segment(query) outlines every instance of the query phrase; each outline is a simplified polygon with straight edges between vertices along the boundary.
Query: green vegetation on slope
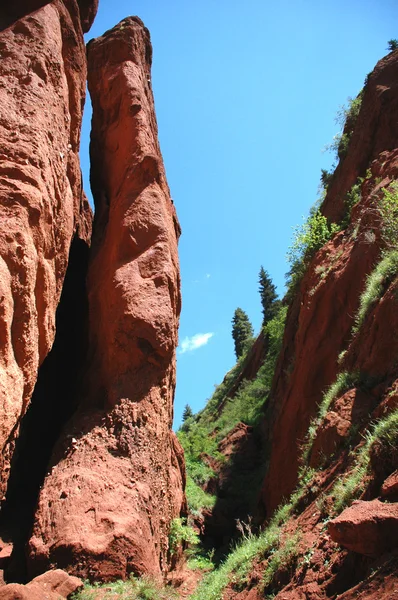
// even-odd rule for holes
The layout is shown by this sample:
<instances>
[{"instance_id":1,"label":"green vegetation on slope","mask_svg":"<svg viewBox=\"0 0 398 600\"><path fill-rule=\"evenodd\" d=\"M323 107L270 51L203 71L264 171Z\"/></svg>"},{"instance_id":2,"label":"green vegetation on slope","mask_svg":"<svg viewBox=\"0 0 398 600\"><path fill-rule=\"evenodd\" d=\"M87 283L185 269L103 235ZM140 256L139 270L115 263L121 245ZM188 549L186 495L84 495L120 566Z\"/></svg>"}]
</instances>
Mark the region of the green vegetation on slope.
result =
<instances>
[{"instance_id":1,"label":"green vegetation on slope","mask_svg":"<svg viewBox=\"0 0 398 600\"><path fill-rule=\"evenodd\" d=\"M337 224L333 223L329 225L326 217L322 215L319 209L315 208L310 213L309 217L303 225L295 227L293 241L288 251L287 256L290 268L286 276L288 288L288 297L291 297L295 292L299 283L308 267L310 261L316 252L336 233L341 229Z\"/></svg>"},{"instance_id":2,"label":"green vegetation on slope","mask_svg":"<svg viewBox=\"0 0 398 600\"><path fill-rule=\"evenodd\" d=\"M276 511L267 528L258 535L246 535L241 541L236 544L220 567L204 577L195 593L191 596L191 600L221 600L224 590L231 581L236 589L242 589L247 581L247 577L255 561L270 558L264 574L263 588L269 586L277 570L291 561L296 554L298 536L281 540L281 527L294 512L311 483L313 472L309 469L302 472L301 483L288 502L283 505Z\"/></svg>"},{"instance_id":3,"label":"green vegetation on slope","mask_svg":"<svg viewBox=\"0 0 398 600\"><path fill-rule=\"evenodd\" d=\"M99 584L92 584L86 583L83 589L72 596L73 600L95 600L101 592L101 600L115 600L116 597L119 600L177 600L178 596L177 592L172 587L167 587L160 583L148 577L138 578L132 577L127 581L117 581L109 583Z\"/></svg>"},{"instance_id":4,"label":"green vegetation on slope","mask_svg":"<svg viewBox=\"0 0 398 600\"><path fill-rule=\"evenodd\" d=\"M331 495L334 499L333 509L335 514L338 514L355 499L359 497L366 487L366 476L370 469L372 454L376 453L378 456L387 461L391 459L391 472L396 465L398 441L398 411L397 409L384 418L378 421L366 432L363 444L356 453L354 463L348 474L337 482L333 488ZM391 458L393 452L396 452L392 459ZM387 472L386 475L391 474Z\"/></svg>"},{"instance_id":5,"label":"green vegetation on slope","mask_svg":"<svg viewBox=\"0 0 398 600\"><path fill-rule=\"evenodd\" d=\"M215 474L205 461L206 456L219 460L224 460L217 450L219 442L240 422L253 426L257 424L263 413L263 408L269 392L277 358L281 347L287 311L287 306L281 306L274 318L265 325L264 330L268 346L267 356L255 379L242 382L233 398L228 398L228 393L234 384L245 361L244 355L217 388L203 411L185 421L177 434L185 452L188 478L187 491L188 504L194 514L200 512L201 508L210 507L214 502L214 498L205 493L199 486L204 484Z\"/></svg>"},{"instance_id":6,"label":"green vegetation on slope","mask_svg":"<svg viewBox=\"0 0 398 600\"><path fill-rule=\"evenodd\" d=\"M359 308L355 319L355 323L353 327L353 334L358 333L364 321L367 314L371 308L382 296L387 286L398 274L398 250L392 250L385 253L380 261L367 279L365 289L361 295Z\"/></svg>"},{"instance_id":7,"label":"green vegetation on slope","mask_svg":"<svg viewBox=\"0 0 398 600\"><path fill-rule=\"evenodd\" d=\"M356 98L348 98L348 106L341 106L337 113L335 120L337 124L341 126L341 131L334 136L332 143L325 148L335 153L336 160L343 160L347 154L349 145L361 107L363 96L363 90L361 90Z\"/></svg>"}]
</instances>

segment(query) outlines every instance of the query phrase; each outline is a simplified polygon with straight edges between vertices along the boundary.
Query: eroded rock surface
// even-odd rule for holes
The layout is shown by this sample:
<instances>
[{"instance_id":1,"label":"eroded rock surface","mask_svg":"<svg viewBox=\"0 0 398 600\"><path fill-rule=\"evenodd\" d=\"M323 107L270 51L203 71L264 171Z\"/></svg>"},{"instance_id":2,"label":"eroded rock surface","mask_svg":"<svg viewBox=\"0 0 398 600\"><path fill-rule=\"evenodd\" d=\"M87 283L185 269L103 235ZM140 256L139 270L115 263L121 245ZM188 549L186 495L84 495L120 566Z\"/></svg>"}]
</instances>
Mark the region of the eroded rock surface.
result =
<instances>
[{"instance_id":1,"label":"eroded rock surface","mask_svg":"<svg viewBox=\"0 0 398 600\"><path fill-rule=\"evenodd\" d=\"M83 582L79 579L69 575L58 568L57 570L49 571L35 578L26 585L16 584L10 584L5 586L0 589L0 598L3 600L59 600L69 598L76 591L83 587Z\"/></svg>"},{"instance_id":2,"label":"eroded rock surface","mask_svg":"<svg viewBox=\"0 0 398 600\"><path fill-rule=\"evenodd\" d=\"M55 315L65 275L72 238L77 237L88 243L91 230L91 212L82 190L80 169L78 157L82 111L85 95L86 60L79 6L74 0L56 0L52 2L29 2L3 3L0 12L0 162L0 432L1 461L0 500L4 498L21 417L26 412L36 381L38 369L51 348L55 333ZM88 28L95 11L93 4L84 17L84 28Z\"/></svg>"},{"instance_id":3,"label":"eroded rock surface","mask_svg":"<svg viewBox=\"0 0 398 600\"><path fill-rule=\"evenodd\" d=\"M396 548L398 544L398 503L383 503L376 499L371 501L356 501L336 518L328 522L328 531L334 541L355 552L369 556L376 556Z\"/></svg>"},{"instance_id":4,"label":"eroded rock surface","mask_svg":"<svg viewBox=\"0 0 398 600\"><path fill-rule=\"evenodd\" d=\"M177 241L180 231L174 207L171 202L158 142L150 73L152 51L148 31L138 18L129 18L88 45L89 87L93 103L92 156L91 184L96 206L92 253L88 282L90 314L90 356L81 406L57 451L52 469L45 481L40 497L30 549L31 571L56 564L79 576L104 580L126 577L130 572L159 574L167 570L169 561L168 536L170 521L184 509L183 487L184 471L182 452L172 430L172 406L175 384L175 355L180 299Z\"/></svg>"}]
</instances>

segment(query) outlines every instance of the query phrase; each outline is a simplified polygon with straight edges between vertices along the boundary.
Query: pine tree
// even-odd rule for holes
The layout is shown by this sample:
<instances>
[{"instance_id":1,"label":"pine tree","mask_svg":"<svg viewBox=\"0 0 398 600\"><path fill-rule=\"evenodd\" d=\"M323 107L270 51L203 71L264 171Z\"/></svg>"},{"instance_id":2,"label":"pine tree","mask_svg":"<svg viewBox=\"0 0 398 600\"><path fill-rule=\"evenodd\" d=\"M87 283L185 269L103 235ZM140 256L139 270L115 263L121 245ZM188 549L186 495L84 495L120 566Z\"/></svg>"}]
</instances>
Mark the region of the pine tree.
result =
<instances>
[{"instance_id":1,"label":"pine tree","mask_svg":"<svg viewBox=\"0 0 398 600\"><path fill-rule=\"evenodd\" d=\"M280 303L277 295L275 286L272 281L268 274L264 269L262 265L261 267L259 275L259 289L261 300L263 316L263 326L276 316Z\"/></svg>"},{"instance_id":2,"label":"pine tree","mask_svg":"<svg viewBox=\"0 0 398 600\"><path fill-rule=\"evenodd\" d=\"M235 353L238 360L243 354L246 348L247 343L253 336L254 331L249 319L247 315L241 308L236 308L232 321L232 336L234 341L235 347Z\"/></svg>"},{"instance_id":3,"label":"pine tree","mask_svg":"<svg viewBox=\"0 0 398 600\"><path fill-rule=\"evenodd\" d=\"M188 418L194 417L193 416L193 412L191 408L188 404L186 404L183 412L182 419L184 423Z\"/></svg>"}]
</instances>

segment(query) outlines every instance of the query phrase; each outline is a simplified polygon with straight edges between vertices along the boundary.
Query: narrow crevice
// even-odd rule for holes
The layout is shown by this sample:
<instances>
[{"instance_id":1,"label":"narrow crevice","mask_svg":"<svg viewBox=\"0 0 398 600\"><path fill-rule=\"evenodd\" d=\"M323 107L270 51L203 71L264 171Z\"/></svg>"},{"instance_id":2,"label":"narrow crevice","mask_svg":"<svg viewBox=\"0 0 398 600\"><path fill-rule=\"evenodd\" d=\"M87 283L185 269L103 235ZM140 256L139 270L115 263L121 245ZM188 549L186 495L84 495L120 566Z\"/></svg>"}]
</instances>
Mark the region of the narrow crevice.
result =
<instances>
[{"instance_id":1,"label":"narrow crevice","mask_svg":"<svg viewBox=\"0 0 398 600\"><path fill-rule=\"evenodd\" d=\"M27 579L25 548L32 529L35 509L40 489L45 477L54 447L66 422L70 419L77 407L77 392L81 370L87 350L88 322L88 306L86 290L86 279L89 249L86 243L75 236L71 246L68 266L60 301L56 315L56 335L52 349L39 369L37 381L28 411L22 420L11 470L6 497L0 516L0 537L13 543L13 553L4 573L6 581L25 583Z\"/></svg>"}]
</instances>

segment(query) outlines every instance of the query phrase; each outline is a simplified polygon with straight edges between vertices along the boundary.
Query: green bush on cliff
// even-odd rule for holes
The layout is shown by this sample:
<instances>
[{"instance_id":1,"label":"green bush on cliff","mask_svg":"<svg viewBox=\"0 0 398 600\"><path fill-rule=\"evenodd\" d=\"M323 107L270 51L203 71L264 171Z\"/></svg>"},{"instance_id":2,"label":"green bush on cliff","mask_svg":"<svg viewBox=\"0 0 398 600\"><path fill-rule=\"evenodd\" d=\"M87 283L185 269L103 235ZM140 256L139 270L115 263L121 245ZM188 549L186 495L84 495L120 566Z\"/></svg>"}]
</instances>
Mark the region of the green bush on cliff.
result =
<instances>
[{"instance_id":1,"label":"green bush on cliff","mask_svg":"<svg viewBox=\"0 0 398 600\"><path fill-rule=\"evenodd\" d=\"M336 233L340 230L339 226L334 223L328 224L327 218L318 209L312 211L304 224L294 228L293 242L288 251L287 258L291 268L287 274L288 294L293 292L304 274L307 267L311 259L318 250Z\"/></svg>"},{"instance_id":2,"label":"green bush on cliff","mask_svg":"<svg viewBox=\"0 0 398 600\"><path fill-rule=\"evenodd\" d=\"M359 178L357 181L347 193L344 199L345 209L345 215L341 223L342 229L345 229L349 224L351 219L351 215L353 207L361 200L361 188L363 179Z\"/></svg>"},{"instance_id":3,"label":"green bush on cliff","mask_svg":"<svg viewBox=\"0 0 398 600\"><path fill-rule=\"evenodd\" d=\"M187 524L185 519L180 518L176 518L171 521L169 535L169 547L172 554L175 554L181 546L182 544L187 545L194 546L199 543L199 536L192 527Z\"/></svg>"},{"instance_id":4,"label":"green bush on cliff","mask_svg":"<svg viewBox=\"0 0 398 600\"><path fill-rule=\"evenodd\" d=\"M337 112L335 120L337 124L341 126L341 132L335 135L332 142L325 147L326 150L333 152L338 160L342 160L347 154L349 145L361 107L363 95L363 91L362 89L355 98L348 98L348 104L341 106Z\"/></svg>"},{"instance_id":5,"label":"green bush on cliff","mask_svg":"<svg viewBox=\"0 0 398 600\"><path fill-rule=\"evenodd\" d=\"M388 247L392 248L397 246L398 242L398 181L393 181L388 187L382 188L382 196L379 200L378 207L382 222L381 234Z\"/></svg>"}]
</instances>

